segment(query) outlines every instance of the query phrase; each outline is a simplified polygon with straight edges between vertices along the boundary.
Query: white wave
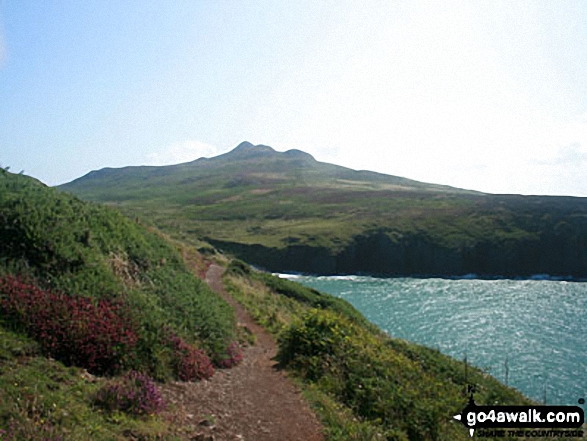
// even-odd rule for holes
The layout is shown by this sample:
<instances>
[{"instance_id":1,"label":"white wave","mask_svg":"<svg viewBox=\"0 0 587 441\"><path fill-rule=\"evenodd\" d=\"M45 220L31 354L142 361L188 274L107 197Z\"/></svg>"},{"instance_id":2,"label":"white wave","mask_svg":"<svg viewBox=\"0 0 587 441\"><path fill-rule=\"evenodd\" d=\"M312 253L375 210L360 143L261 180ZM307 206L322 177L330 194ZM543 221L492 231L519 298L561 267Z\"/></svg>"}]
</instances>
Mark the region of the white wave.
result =
<instances>
[{"instance_id":1,"label":"white wave","mask_svg":"<svg viewBox=\"0 0 587 441\"><path fill-rule=\"evenodd\" d=\"M298 274L276 273L274 273L272 274L280 278L287 279L297 279L303 276L299 274Z\"/></svg>"}]
</instances>

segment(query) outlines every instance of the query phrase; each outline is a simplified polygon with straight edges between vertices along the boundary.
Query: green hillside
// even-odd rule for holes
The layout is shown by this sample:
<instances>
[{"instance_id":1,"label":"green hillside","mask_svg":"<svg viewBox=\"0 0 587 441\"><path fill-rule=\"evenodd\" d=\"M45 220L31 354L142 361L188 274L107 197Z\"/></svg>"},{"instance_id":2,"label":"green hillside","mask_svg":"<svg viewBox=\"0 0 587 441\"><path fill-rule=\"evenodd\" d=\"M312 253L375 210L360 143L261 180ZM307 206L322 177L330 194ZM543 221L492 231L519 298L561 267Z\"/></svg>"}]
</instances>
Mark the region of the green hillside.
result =
<instances>
[{"instance_id":1,"label":"green hillside","mask_svg":"<svg viewBox=\"0 0 587 441\"><path fill-rule=\"evenodd\" d=\"M0 439L13 441L45 439L164 440L186 439L181 429L156 416L163 405L151 377L163 381L174 379L194 381L212 376L217 367L230 367L238 358L228 349L236 339L234 311L189 271L180 252L159 234L109 208L86 202L46 186L31 178L0 171L0 393ZM388 337L371 324L348 302L250 268L244 262L232 261L226 268L224 282L230 294L241 303L256 320L279 340L279 361L297 381L324 424L327 440L468 440L467 430L450 418L467 403L466 385L475 384L479 403L522 404L530 401L481 371L430 349Z\"/></svg>"},{"instance_id":2,"label":"green hillside","mask_svg":"<svg viewBox=\"0 0 587 441\"><path fill-rule=\"evenodd\" d=\"M371 324L346 301L328 296L294 282L265 273L255 271L242 262L234 260L227 268L224 279L229 292L240 302L257 321L272 332L279 342L278 359L299 381L307 398L323 421L329 440L344 441L468 440L470 435L463 426L452 419L452 415L460 413L468 400L467 385L474 385L476 390L475 399L480 404L520 405L532 403L517 391L505 386L488 374L461 361L457 361L435 350L388 336Z\"/></svg>"},{"instance_id":3,"label":"green hillside","mask_svg":"<svg viewBox=\"0 0 587 441\"><path fill-rule=\"evenodd\" d=\"M378 275L461 275L473 273L483 276L527 276L544 273L557 276L587 277L587 198L485 194L365 171L358 171L316 161L312 156L297 150L280 153L267 146L254 146L245 142L230 152L213 158L202 158L189 163L162 167L131 167L95 171L59 188L87 199L114 205L127 214L146 219L165 231L179 238L204 238L219 248L272 271L297 271L322 274L364 273Z\"/></svg>"},{"instance_id":4,"label":"green hillside","mask_svg":"<svg viewBox=\"0 0 587 441\"><path fill-rule=\"evenodd\" d=\"M150 380L196 380L213 375L215 367L230 365L229 347L236 339L234 311L188 270L179 252L159 235L111 209L86 202L46 186L31 178L12 174L2 169L0 173L0 373L0 439L59 439L55 433L70 439L126 439L124 432L139 434L144 439L153 439L170 431L162 421L138 418L143 414L157 413L159 403L155 387ZM118 380L84 381L94 375L117 376ZM124 404L114 397L126 394L134 397ZM134 394L137 388L147 395L139 400ZM107 410L126 412L113 417ZM80 368L89 371L86 378Z\"/></svg>"}]
</instances>

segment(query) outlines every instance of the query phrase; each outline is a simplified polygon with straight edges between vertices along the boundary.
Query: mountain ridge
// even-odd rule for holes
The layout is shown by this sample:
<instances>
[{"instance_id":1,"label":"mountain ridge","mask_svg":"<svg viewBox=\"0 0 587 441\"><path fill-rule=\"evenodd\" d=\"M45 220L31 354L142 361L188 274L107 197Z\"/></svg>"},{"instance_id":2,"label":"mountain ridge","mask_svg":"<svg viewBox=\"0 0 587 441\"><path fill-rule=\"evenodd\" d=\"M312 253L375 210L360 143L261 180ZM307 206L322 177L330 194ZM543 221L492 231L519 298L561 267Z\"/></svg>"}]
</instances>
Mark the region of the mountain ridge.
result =
<instances>
[{"instance_id":1,"label":"mountain ridge","mask_svg":"<svg viewBox=\"0 0 587 441\"><path fill-rule=\"evenodd\" d=\"M525 277L544 273L564 277L587 277L587 198L550 196L496 195L417 181L369 171L359 171L319 161L301 151L277 152L270 147L243 142L233 150L222 155L175 166L115 169L88 175L59 187L82 198L114 205L127 214L147 219L170 234L180 237L202 237L242 259L272 271L297 271L316 274L338 274L361 273L382 276L457 276L474 273L483 276Z\"/></svg>"},{"instance_id":2,"label":"mountain ridge","mask_svg":"<svg viewBox=\"0 0 587 441\"><path fill-rule=\"evenodd\" d=\"M284 152L279 152L266 145L254 145L246 141L244 141L228 152L212 157L202 157L192 161L178 164L159 166L142 165L138 166L127 166L119 168L106 167L98 170L94 170L82 176L67 183L59 185L58 188L65 190L73 189L77 186L84 186L89 179L120 178L125 176L129 178L135 177L143 179L172 175L180 170L184 172L190 171L199 172L214 165L233 166L238 162L245 162L248 166L261 165L282 172L289 167L294 171L307 169L328 178L352 180L365 180L371 183L384 183L408 188L455 192L462 192L482 194L473 190L462 189L445 185L427 183L406 178L367 170L357 170L334 164L317 161L313 156L301 150L291 149ZM266 164L258 164L260 160L265 160Z\"/></svg>"}]
</instances>

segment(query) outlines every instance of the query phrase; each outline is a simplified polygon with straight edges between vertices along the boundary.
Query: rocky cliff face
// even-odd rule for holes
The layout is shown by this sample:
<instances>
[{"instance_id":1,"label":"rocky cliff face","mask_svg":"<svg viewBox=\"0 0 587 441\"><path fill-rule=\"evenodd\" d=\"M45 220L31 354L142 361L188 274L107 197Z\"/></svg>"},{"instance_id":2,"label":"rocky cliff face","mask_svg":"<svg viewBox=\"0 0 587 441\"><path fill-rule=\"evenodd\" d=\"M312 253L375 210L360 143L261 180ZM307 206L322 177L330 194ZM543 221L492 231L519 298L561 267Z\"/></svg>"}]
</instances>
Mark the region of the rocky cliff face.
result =
<instances>
[{"instance_id":1,"label":"rocky cliff face","mask_svg":"<svg viewBox=\"0 0 587 441\"><path fill-rule=\"evenodd\" d=\"M364 274L380 276L459 276L475 274L481 277L527 277L539 274L561 277L587 278L587 229L573 232L553 230L538 237L521 240L500 241L482 240L468 246L458 247L445 246L424 235L410 235L397 240L392 239L384 231L357 237L339 252L334 252L328 248L305 245L293 245L280 249L272 248L257 244L251 245L208 239L214 246L232 253L253 264L274 272L298 272L321 275L342 274Z\"/></svg>"}]
</instances>

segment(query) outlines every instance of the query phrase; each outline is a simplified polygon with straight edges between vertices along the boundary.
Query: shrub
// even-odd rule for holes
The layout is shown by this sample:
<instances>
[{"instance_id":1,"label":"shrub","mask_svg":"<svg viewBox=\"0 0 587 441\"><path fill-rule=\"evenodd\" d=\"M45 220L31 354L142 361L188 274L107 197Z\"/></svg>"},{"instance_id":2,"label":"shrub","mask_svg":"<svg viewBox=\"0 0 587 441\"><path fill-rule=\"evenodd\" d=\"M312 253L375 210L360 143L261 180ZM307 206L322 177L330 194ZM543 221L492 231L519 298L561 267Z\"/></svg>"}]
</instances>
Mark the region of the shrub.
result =
<instances>
[{"instance_id":1,"label":"shrub","mask_svg":"<svg viewBox=\"0 0 587 441\"><path fill-rule=\"evenodd\" d=\"M249 266L244 262L240 260L236 259L233 259L230 263L227 269L227 273L243 276L247 276L251 274L251 270Z\"/></svg>"},{"instance_id":2,"label":"shrub","mask_svg":"<svg viewBox=\"0 0 587 441\"><path fill-rule=\"evenodd\" d=\"M339 313L350 319L354 322L361 325L375 330L376 328L367 321L360 312L349 303L346 300L322 293L312 288L307 287L295 282L270 274L260 273L251 273L253 277L263 282L276 293L293 299L301 303L314 308L334 311Z\"/></svg>"},{"instance_id":3,"label":"shrub","mask_svg":"<svg viewBox=\"0 0 587 441\"><path fill-rule=\"evenodd\" d=\"M124 376L106 385L98 391L96 398L96 404L109 411L120 411L134 415L153 415L158 414L165 408L165 404L159 390L156 385L150 377L139 372L131 371Z\"/></svg>"},{"instance_id":4,"label":"shrub","mask_svg":"<svg viewBox=\"0 0 587 441\"><path fill-rule=\"evenodd\" d=\"M241 346L236 342L232 342L227 348L224 355L218 357L218 360L216 360L216 365L221 368L230 368L240 363L243 359L243 352Z\"/></svg>"},{"instance_id":5,"label":"shrub","mask_svg":"<svg viewBox=\"0 0 587 441\"><path fill-rule=\"evenodd\" d=\"M169 343L175 351L177 376L183 381L196 381L211 378L215 372L214 368L210 359L205 352L187 343L171 331L167 331L168 336L167 338Z\"/></svg>"},{"instance_id":6,"label":"shrub","mask_svg":"<svg viewBox=\"0 0 587 441\"><path fill-rule=\"evenodd\" d=\"M120 369L136 344L138 337L123 310L123 306L106 300L95 301L88 298L43 290L37 286L13 276L0 277L0 308L9 322L18 327L22 327L39 342L47 354L67 364L85 367L91 372L100 374L116 372Z\"/></svg>"},{"instance_id":7,"label":"shrub","mask_svg":"<svg viewBox=\"0 0 587 441\"><path fill-rule=\"evenodd\" d=\"M311 310L303 316L302 321L292 324L285 332L280 340L280 347L278 355L279 361L295 368L303 370L308 378L314 380L318 379L343 352L344 347L348 345L348 335L353 326L347 323L341 324L339 316L331 312L318 310Z\"/></svg>"},{"instance_id":8,"label":"shrub","mask_svg":"<svg viewBox=\"0 0 587 441\"><path fill-rule=\"evenodd\" d=\"M416 440L437 439L438 425L443 411L441 398L445 385L435 383L432 378L425 374L420 366L408 358L390 351L385 345L385 339L370 333L347 318L331 311L311 310L300 321L293 324L284 333L280 342L279 359L282 363L295 370L304 378L318 385L325 392L332 395L361 419L379 424L383 421L396 422L387 429L395 428L408 438Z\"/></svg>"}]
</instances>

